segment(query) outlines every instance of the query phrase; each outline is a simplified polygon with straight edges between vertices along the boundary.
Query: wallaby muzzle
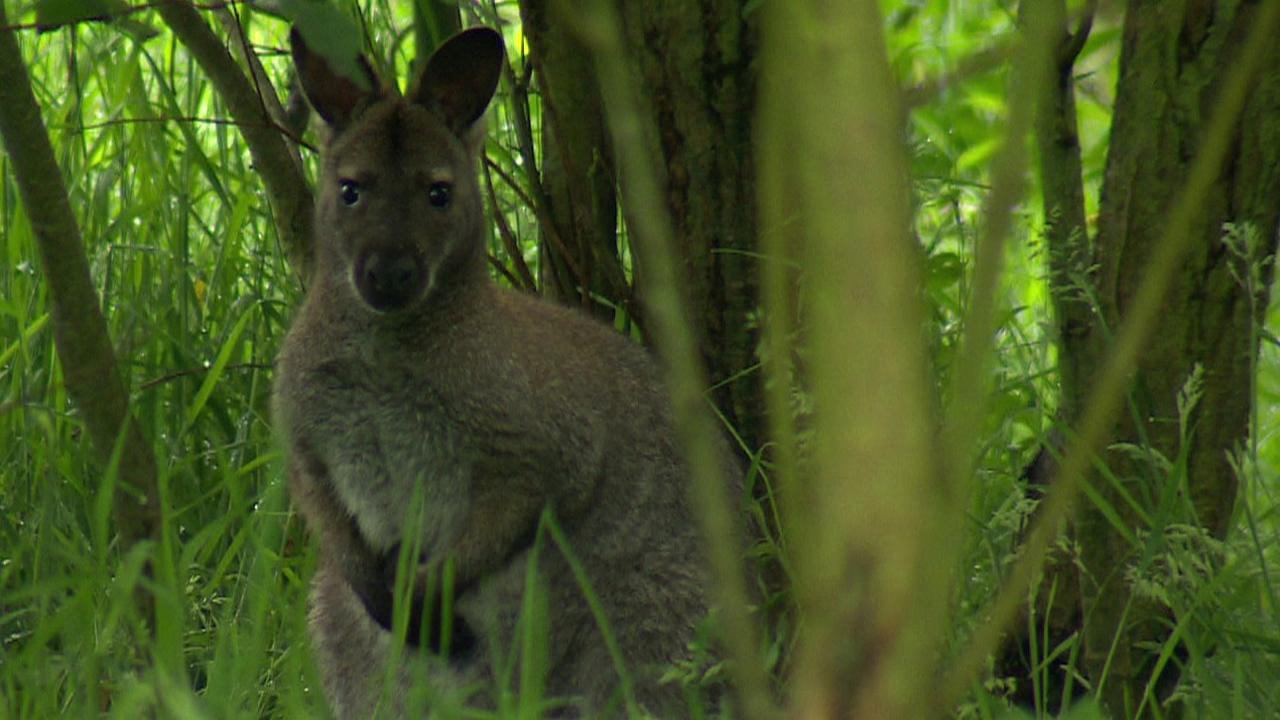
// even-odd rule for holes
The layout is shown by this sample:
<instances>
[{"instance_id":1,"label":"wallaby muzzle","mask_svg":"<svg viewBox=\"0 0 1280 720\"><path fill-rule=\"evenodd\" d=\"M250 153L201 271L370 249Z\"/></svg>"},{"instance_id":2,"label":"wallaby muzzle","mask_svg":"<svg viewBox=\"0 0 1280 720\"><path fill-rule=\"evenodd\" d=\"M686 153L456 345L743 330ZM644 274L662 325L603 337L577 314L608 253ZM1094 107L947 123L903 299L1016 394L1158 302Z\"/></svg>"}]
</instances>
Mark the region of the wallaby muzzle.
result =
<instances>
[{"instance_id":1,"label":"wallaby muzzle","mask_svg":"<svg viewBox=\"0 0 1280 720\"><path fill-rule=\"evenodd\" d=\"M376 311L383 312L392 312L403 309L420 296L425 277L425 269L419 254L408 248L374 248L360 253L355 262L353 280L362 300Z\"/></svg>"}]
</instances>

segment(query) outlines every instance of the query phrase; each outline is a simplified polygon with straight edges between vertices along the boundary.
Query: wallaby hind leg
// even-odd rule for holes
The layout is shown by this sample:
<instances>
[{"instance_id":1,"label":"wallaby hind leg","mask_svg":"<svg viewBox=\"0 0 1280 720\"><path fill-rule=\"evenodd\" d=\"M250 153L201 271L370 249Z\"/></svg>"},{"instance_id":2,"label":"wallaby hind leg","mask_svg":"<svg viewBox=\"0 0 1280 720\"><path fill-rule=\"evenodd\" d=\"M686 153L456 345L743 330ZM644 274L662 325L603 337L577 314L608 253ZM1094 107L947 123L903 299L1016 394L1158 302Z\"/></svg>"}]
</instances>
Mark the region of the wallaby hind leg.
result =
<instances>
[{"instance_id":1,"label":"wallaby hind leg","mask_svg":"<svg viewBox=\"0 0 1280 720\"><path fill-rule=\"evenodd\" d=\"M434 697L452 696L449 704L461 704L484 676L480 669L486 662L478 651L473 662L465 664L450 663L421 649L407 645L395 652L393 637L369 615L349 584L335 568L322 566L313 577L309 623L313 650L334 715L339 720L365 720L376 717L393 719L425 716L425 708Z\"/></svg>"},{"instance_id":2,"label":"wallaby hind leg","mask_svg":"<svg viewBox=\"0 0 1280 720\"><path fill-rule=\"evenodd\" d=\"M386 663L391 651L389 637L372 619L339 570L325 563L317 571L312 581L311 606L309 621L313 651L322 675L322 680L335 717L341 720L373 717L383 691ZM383 717L396 715L383 712Z\"/></svg>"}]
</instances>

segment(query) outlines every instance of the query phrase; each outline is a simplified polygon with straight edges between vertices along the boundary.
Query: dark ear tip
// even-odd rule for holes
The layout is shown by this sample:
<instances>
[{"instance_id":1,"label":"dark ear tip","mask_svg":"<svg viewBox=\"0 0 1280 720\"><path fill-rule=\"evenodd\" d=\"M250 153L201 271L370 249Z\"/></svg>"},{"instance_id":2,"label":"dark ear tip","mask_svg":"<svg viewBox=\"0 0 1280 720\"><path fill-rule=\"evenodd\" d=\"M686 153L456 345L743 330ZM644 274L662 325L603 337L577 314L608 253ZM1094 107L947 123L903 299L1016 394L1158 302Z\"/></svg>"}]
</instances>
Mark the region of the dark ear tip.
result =
<instances>
[{"instance_id":1,"label":"dark ear tip","mask_svg":"<svg viewBox=\"0 0 1280 720\"><path fill-rule=\"evenodd\" d=\"M467 46L477 51L487 51L492 52L500 56L505 55L505 43L501 34L497 31L491 28L483 26L477 26L463 30L454 36L452 41Z\"/></svg>"},{"instance_id":2,"label":"dark ear tip","mask_svg":"<svg viewBox=\"0 0 1280 720\"><path fill-rule=\"evenodd\" d=\"M501 34L495 29L488 26L481 25L477 25L460 30L455 37L460 39L465 37L470 41L480 42L481 41L498 44L503 42Z\"/></svg>"}]
</instances>

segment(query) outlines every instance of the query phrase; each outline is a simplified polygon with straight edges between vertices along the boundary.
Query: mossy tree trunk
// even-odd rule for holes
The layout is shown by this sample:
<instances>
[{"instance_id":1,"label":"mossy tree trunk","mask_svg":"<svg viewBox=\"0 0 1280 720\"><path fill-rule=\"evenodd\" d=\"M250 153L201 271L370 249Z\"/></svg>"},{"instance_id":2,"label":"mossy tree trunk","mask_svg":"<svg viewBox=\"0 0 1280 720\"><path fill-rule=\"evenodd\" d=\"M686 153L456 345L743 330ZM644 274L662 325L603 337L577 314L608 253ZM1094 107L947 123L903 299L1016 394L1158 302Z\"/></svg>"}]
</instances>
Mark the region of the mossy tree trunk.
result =
<instances>
[{"instance_id":1,"label":"mossy tree trunk","mask_svg":"<svg viewBox=\"0 0 1280 720\"><path fill-rule=\"evenodd\" d=\"M629 57L651 117L645 123L656 132L667 207L679 246L690 311L720 407L753 450L762 444L763 399L758 372L747 372L755 366L757 331L750 319L757 303L757 214L752 127L756 90L757 24L737 0L702 0L698 2L618 3ZM542 178L557 243L545 243L544 284L563 299L578 302L593 292L631 310L643 326L643 301L636 304L622 274L617 241L616 176L612 152L606 139L598 92L583 79L592 76L589 55L579 41L574 19L556 13L557 4L539 0L520 2L544 100Z\"/></svg>"},{"instance_id":2,"label":"mossy tree trunk","mask_svg":"<svg viewBox=\"0 0 1280 720\"><path fill-rule=\"evenodd\" d=\"M642 88L650 101L666 176L667 205L683 260L691 318L700 335L702 350L713 384L724 382L754 365L756 334L746 320L756 306L758 261L750 255L757 248L758 226L752 122L755 108L757 28L739 0L702 0L698 2L620 3L626 39L636 61ZM716 399L753 450L760 445L763 410L758 372L721 385Z\"/></svg>"},{"instance_id":3,"label":"mossy tree trunk","mask_svg":"<svg viewBox=\"0 0 1280 720\"><path fill-rule=\"evenodd\" d=\"M1170 610L1133 591L1132 576L1146 572L1174 526L1199 528L1207 538L1222 539L1230 529L1239 482L1228 458L1248 442L1256 360L1280 218L1280 44L1271 42L1252 63L1241 59L1258 23L1273 23L1276 13L1265 2L1134 0L1124 18L1118 83L1096 232L1086 229L1073 93L1074 59L1084 37L1063 32L1056 85L1041 104L1038 130L1061 368L1061 419L1065 428L1075 428L1093 383L1161 248L1175 233L1188 232L1188 247L1174 271L1102 459L1107 469L1086 478L1096 494L1081 503L1073 529L1080 563L1063 562L1049 573L1065 587L1079 587L1076 608L1049 614L1059 637L1080 631L1084 669L1108 708L1118 716L1130 716L1145 699L1148 710L1173 677L1151 678L1160 645L1170 640ZM1208 129L1230 82L1249 83L1244 108L1228 121L1227 153L1203 192L1191 192L1194 164L1212 140ZM1173 226L1179 202L1187 220L1184 229Z\"/></svg>"},{"instance_id":4,"label":"mossy tree trunk","mask_svg":"<svg viewBox=\"0 0 1280 720\"><path fill-rule=\"evenodd\" d=\"M930 718L936 698L937 640L944 631L947 612L948 555L961 525L940 521L954 510L940 472L936 406L929 377L919 247L912 236L908 154L902 141L905 113L886 47L880 5L876 0L838 3L793 0L764 8L764 61L760 112L761 202L765 212L766 284L771 410L778 447L776 475L787 536L792 595L798 615L786 718ZM812 396L811 437L797 450L789 391L795 375ZM777 262L788 255L804 270L797 294L790 263ZM790 344L797 333L803 337L803 365ZM791 323L803 307L803 330Z\"/></svg>"}]
</instances>

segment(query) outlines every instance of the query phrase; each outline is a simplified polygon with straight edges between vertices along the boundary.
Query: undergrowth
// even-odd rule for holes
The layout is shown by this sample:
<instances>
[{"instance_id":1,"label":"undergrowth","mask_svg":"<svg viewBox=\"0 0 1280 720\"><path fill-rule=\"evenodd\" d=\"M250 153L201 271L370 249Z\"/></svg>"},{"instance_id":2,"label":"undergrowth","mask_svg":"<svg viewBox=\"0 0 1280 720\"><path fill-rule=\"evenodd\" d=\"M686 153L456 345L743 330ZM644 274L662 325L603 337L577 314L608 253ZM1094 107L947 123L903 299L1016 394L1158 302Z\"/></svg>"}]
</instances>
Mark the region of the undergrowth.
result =
<instances>
[{"instance_id":1,"label":"undergrowth","mask_svg":"<svg viewBox=\"0 0 1280 720\"><path fill-rule=\"evenodd\" d=\"M274 355L302 287L283 257L260 185L235 128L215 121L228 116L192 61L167 39L145 41L103 26L44 34L19 34L66 180L137 417L160 463L161 539L121 553L110 518L111 472L95 464L78 416L63 389L32 237L7 166L0 157L0 230L5 238L0 266L0 718L94 717L261 718L323 717L326 712L305 635L307 581L315 564L314 549L289 508L267 410ZM1211 541L1178 524L1133 539L1150 551L1131 582L1143 596L1178 611L1166 659L1185 668L1176 692L1196 718L1262 718L1280 706L1280 487L1280 355L1273 331L1263 328L1254 441L1235 456L1242 484L1237 527L1226 542ZM979 456L977 494L965 512L972 540L955 585L953 640L965 638L985 600L994 592L1032 506L1023 494L1021 473L1053 426L1053 358L1037 220L1025 216L1010 253L990 410ZM963 312L967 264L983 188L981 149L995 136L992 104L1003 93L998 76L980 79L917 114L912 134L919 238L925 254L934 365L943 388ZM959 717L1010 717L1006 686L998 677L975 689ZM895 50L900 65L944 63L922 49L946 28L924 26L919 38L900 33ZM537 257L531 214L518 198L502 192L498 200L533 263ZM515 174L512 129L500 110L491 130L490 158ZM1098 107L1086 107L1085 154L1096 196L1102 138ZM724 667L702 651L704 662L671 669L672 681L718 683ZM785 612L778 611L768 645L780 669L794 630ZM1072 638L1065 645L1039 648L1039 661L1070 664L1076 650ZM156 598L156 627L145 628L136 603L139 593ZM501 717L536 717L537 703L504 703ZM1087 699L1062 717L1097 717ZM260 29L264 45L283 45L277 29ZM284 78L284 59L267 57L269 70ZM755 552L780 557L784 550L768 542ZM1166 458L1167 472L1176 477L1178 458ZM1280 328L1280 313L1273 312L1266 328ZM141 573L149 558L155 576Z\"/></svg>"}]
</instances>

